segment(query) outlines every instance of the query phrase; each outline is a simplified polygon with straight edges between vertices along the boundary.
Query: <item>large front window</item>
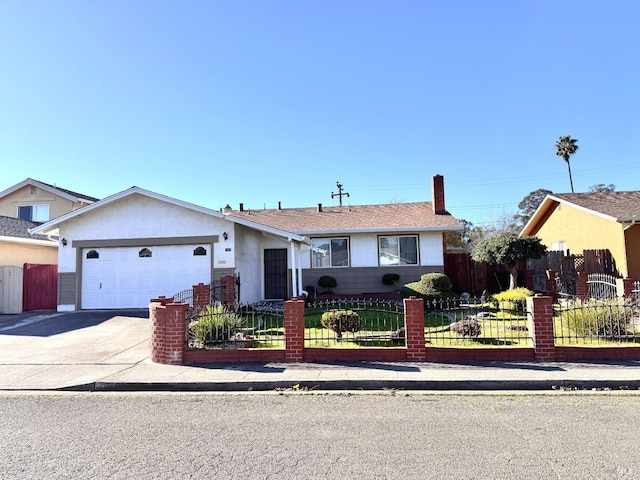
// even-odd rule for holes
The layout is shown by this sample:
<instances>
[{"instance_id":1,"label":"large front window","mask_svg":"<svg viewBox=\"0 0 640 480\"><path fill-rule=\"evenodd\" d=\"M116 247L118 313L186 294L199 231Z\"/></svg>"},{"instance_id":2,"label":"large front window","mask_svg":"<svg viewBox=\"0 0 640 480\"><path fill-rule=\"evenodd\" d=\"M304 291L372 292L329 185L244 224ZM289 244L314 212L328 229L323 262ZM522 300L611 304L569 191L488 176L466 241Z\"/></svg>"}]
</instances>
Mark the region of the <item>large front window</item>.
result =
<instances>
[{"instance_id":1,"label":"large front window","mask_svg":"<svg viewBox=\"0 0 640 480\"><path fill-rule=\"evenodd\" d=\"M383 236L379 237L379 266L396 265L418 265L418 237L414 235L409 236Z\"/></svg>"},{"instance_id":2,"label":"large front window","mask_svg":"<svg viewBox=\"0 0 640 480\"><path fill-rule=\"evenodd\" d=\"M349 267L349 245L348 238L322 238L320 239L312 239L312 268L335 267Z\"/></svg>"},{"instance_id":3,"label":"large front window","mask_svg":"<svg viewBox=\"0 0 640 480\"><path fill-rule=\"evenodd\" d=\"M49 220L49 204L39 204L37 205L22 205L18 207L18 218L23 220L27 220L37 222L45 222Z\"/></svg>"}]
</instances>

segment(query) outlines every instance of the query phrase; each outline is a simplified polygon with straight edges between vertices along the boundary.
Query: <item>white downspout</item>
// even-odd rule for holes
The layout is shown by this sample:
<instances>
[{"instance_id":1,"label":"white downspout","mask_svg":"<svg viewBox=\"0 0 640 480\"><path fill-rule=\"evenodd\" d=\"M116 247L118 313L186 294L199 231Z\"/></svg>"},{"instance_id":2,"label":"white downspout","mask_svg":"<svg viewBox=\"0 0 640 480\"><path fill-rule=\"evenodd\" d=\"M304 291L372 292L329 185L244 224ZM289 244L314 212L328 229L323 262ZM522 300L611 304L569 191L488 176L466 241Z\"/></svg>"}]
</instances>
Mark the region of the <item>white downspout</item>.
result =
<instances>
[{"instance_id":1,"label":"white downspout","mask_svg":"<svg viewBox=\"0 0 640 480\"><path fill-rule=\"evenodd\" d=\"M291 247L291 259L292 267L291 265L292 279L292 297L298 297L298 281L297 277L296 256L296 251L295 244L292 240L290 243Z\"/></svg>"},{"instance_id":2,"label":"white downspout","mask_svg":"<svg viewBox=\"0 0 640 480\"><path fill-rule=\"evenodd\" d=\"M298 266L298 290L301 294L308 295L308 292L305 292L303 287L302 280L302 262L301 258L302 252L302 244L298 243L300 244L297 244Z\"/></svg>"}]
</instances>

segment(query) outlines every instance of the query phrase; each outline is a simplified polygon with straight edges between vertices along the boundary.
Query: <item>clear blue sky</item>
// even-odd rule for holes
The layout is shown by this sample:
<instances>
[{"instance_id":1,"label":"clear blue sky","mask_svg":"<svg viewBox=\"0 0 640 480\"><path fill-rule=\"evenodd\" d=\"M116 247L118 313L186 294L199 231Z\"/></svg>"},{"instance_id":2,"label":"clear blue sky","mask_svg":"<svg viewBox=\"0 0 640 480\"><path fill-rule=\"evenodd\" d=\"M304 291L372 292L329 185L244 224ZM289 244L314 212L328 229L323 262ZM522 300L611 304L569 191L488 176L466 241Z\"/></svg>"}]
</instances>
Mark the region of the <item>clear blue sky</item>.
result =
<instances>
[{"instance_id":1,"label":"clear blue sky","mask_svg":"<svg viewBox=\"0 0 640 480\"><path fill-rule=\"evenodd\" d=\"M614 183L619 191L640 189L640 2L611 0L462 1L448 0L353 1L217 0L195 1L41 1L3 0L0 5L0 190L29 177L102 198L134 185L214 209L243 202L246 208L311 206L335 204L336 181L342 182L352 204L429 201L431 176L444 174L447 207L455 216L483 225L516 211L519 200L540 187L559 193L570 191L566 162L555 156L554 142L563 134L577 138L580 149L571 161L576 192L598 183Z\"/></svg>"}]
</instances>

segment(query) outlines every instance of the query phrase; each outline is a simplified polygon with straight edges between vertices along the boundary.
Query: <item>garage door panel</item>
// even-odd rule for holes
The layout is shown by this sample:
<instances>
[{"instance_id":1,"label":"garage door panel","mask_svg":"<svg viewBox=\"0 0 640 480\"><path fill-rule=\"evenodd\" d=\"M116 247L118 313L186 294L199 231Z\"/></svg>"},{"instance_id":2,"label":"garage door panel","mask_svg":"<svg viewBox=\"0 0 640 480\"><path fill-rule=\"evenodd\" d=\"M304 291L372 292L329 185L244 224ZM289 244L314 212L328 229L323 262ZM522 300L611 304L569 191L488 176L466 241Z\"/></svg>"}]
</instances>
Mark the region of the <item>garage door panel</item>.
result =
<instances>
[{"instance_id":1,"label":"garage door panel","mask_svg":"<svg viewBox=\"0 0 640 480\"><path fill-rule=\"evenodd\" d=\"M96 249L99 253L99 258L87 259L86 254L90 249L83 250L82 283L82 308L147 308L150 299L162 295L169 296L200 283L211 283L211 269L210 246L206 245L207 256L193 256L193 250L201 245L188 245L186 246L146 246L151 251L152 257L138 257L142 247L117 247Z\"/></svg>"}]
</instances>

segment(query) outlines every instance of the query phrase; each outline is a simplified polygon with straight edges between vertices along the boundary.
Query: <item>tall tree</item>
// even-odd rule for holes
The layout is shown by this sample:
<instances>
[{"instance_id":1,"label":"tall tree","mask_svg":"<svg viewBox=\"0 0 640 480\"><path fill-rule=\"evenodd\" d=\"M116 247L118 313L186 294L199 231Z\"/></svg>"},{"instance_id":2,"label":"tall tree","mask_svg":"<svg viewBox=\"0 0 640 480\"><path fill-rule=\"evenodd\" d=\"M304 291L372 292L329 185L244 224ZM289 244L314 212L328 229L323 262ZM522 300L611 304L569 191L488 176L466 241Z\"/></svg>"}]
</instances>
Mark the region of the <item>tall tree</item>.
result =
<instances>
[{"instance_id":1,"label":"tall tree","mask_svg":"<svg viewBox=\"0 0 640 480\"><path fill-rule=\"evenodd\" d=\"M577 139L573 139L568 135L564 136L561 136L555 145L556 147L556 155L564 159L567 164L569 173L571 192L574 193L574 189L572 180L572 176L570 164L570 157L578 151Z\"/></svg>"},{"instance_id":2,"label":"tall tree","mask_svg":"<svg viewBox=\"0 0 640 480\"><path fill-rule=\"evenodd\" d=\"M546 251L546 246L542 244L539 238L535 237L527 237L519 238L518 235L512 232L501 232L478 243L473 250L472 255L472 259L476 261L483 261L496 264L506 264L509 270L510 278L510 289L515 288L517 279L517 262L522 260L542 258Z\"/></svg>"},{"instance_id":3,"label":"tall tree","mask_svg":"<svg viewBox=\"0 0 640 480\"><path fill-rule=\"evenodd\" d=\"M522 200L518 205L518 211L514 217L514 220L518 223L518 232L524 227L541 204L545 197L553 192L549 190L541 188L531 192L526 196Z\"/></svg>"},{"instance_id":4,"label":"tall tree","mask_svg":"<svg viewBox=\"0 0 640 480\"><path fill-rule=\"evenodd\" d=\"M601 183L599 184L593 185L589 187L589 192L611 192L615 191L616 186L614 184L610 184L606 185L606 184Z\"/></svg>"}]
</instances>

